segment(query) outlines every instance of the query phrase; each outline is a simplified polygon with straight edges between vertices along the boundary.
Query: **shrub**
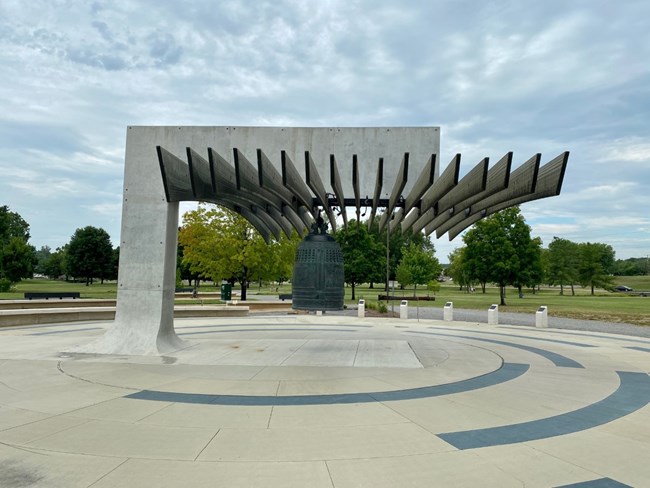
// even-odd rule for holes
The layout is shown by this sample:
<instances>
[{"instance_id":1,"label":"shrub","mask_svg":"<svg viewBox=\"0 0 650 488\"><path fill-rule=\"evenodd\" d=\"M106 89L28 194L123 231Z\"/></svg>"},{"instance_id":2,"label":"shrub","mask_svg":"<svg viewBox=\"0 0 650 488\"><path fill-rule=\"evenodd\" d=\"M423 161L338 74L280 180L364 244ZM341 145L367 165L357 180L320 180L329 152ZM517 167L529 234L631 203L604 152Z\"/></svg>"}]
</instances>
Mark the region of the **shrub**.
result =
<instances>
[{"instance_id":1,"label":"shrub","mask_svg":"<svg viewBox=\"0 0 650 488\"><path fill-rule=\"evenodd\" d=\"M11 281L5 278L1 279L0 280L0 293L4 293L12 291L11 290Z\"/></svg>"}]
</instances>

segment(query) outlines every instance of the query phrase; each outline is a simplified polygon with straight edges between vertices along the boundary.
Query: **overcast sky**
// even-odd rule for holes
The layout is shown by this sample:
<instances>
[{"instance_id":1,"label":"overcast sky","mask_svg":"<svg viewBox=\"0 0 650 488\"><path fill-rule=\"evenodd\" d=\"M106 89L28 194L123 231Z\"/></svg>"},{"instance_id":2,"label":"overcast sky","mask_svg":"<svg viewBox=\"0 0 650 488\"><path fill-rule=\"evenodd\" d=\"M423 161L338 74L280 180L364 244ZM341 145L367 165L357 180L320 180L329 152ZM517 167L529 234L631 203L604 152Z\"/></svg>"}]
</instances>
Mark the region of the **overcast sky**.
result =
<instances>
[{"instance_id":1,"label":"overcast sky","mask_svg":"<svg viewBox=\"0 0 650 488\"><path fill-rule=\"evenodd\" d=\"M522 205L522 213L546 247L555 235L579 242L603 242L613 245L617 258L646 257L650 249L650 1L636 1L384 1L376 0L170 1L0 0L0 203L21 214L31 226L32 245L56 247L67 243L76 228L91 225L107 229L116 245L119 239L126 125L423 126L441 126L441 161L445 165L457 151L463 154L463 174L487 155L493 163L508 151L514 151L514 167L541 151L543 164L566 149L571 153L561 196ZM440 261L463 241L434 240Z\"/></svg>"}]
</instances>

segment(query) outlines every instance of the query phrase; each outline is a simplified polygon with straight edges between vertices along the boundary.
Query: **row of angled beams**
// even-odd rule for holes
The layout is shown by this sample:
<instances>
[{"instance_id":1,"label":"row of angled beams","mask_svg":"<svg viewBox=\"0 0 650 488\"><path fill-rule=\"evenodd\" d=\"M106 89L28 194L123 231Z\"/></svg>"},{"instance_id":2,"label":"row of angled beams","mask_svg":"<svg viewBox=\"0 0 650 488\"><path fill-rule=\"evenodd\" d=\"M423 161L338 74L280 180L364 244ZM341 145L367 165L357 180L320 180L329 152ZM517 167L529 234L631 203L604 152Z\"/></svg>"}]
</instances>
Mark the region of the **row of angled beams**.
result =
<instances>
[{"instance_id":1,"label":"row of angled beams","mask_svg":"<svg viewBox=\"0 0 650 488\"><path fill-rule=\"evenodd\" d=\"M399 224L403 232L409 229L429 235L435 232L438 238L448 232L451 240L479 219L499 210L529 201L560 194L569 153L565 152L541 167L541 155L537 154L511 172L513 155L509 152L490 168L488 158L483 159L459 180L461 155L457 154L436 179L437 156L432 154L405 198L401 195L408 180L409 153L405 153L389 198L382 201L384 160L379 158L372 199L362 199L359 189L360 173L356 154L352 162L352 180L353 198L345 198L337 157L330 155L330 185L334 194L328 192L309 152L305 152L305 181L286 152L281 152L281 174L261 149L257 149L257 169L237 148L233 149L234 166L214 150L208 147L208 161L191 148L187 148L187 163L163 148L157 147L167 201L201 200L220 204L241 214L254 226L267 241L272 236L279 240L281 232L289 236L294 228L301 235L310 227L320 207L324 211L334 231L337 223L334 208L338 207L344 226L347 226L346 205L354 205L358 222L361 206L372 209L367 225L371 226L379 207L385 207L378 225L381 231L387 223L392 232Z\"/></svg>"}]
</instances>

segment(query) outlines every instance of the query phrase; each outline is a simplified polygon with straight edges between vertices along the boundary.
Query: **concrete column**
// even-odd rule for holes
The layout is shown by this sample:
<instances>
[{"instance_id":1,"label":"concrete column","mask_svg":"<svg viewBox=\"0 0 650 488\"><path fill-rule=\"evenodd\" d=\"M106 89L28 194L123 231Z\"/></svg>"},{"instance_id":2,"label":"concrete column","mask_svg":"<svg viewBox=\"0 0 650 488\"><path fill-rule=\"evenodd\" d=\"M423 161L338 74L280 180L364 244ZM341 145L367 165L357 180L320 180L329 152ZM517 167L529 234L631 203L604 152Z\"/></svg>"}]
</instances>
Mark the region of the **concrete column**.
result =
<instances>
[{"instance_id":1,"label":"concrete column","mask_svg":"<svg viewBox=\"0 0 650 488\"><path fill-rule=\"evenodd\" d=\"M536 327L541 328L547 328L548 326L548 318L547 307L545 306L540 306L536 313Z\"/></svg>"},{"instance_id":2,"label":"concrete column","mask_svg":"<svg viewBox=\"0 0 650 488\"><path fill-rule=\"evenodd\" d=\"M358 303L358 318L364 318L365 316L365 301L364 299L360 299Z\"/></svg>"},{"instance_id":3,"label":"concrete column","mask_svg":"<svg viewBox=\"0 0 650 488\"><path fill-rule=\"evenodd\" d=\"M496 304L492 304L488 311L488 325L498 325L498 305Z\"/></svg>"},{"instance_id":4,"label":"concrete column","mask_svg":"<svg viewBox=\"0 0 650 488\"><path fill-rule=\"evenodd\" d=\"M446 321L453 321L453 302L447 302L444 307L443 312L443 320Z\"/></svg>"},{"instance_id":5,"label":"concrete column","mask_svg":"<svg viewBox=\"0 0 650 488\"><path fill-rule=\"evenodd\" d=\"M408 301L406 300L402 300L400 304L400 319L404 319L404 320L408 319Z\"/></svg>"},{"instance_id":6,"label":"concrete column","mask_svg":"<svg viewBox=\"0 0 650 488\"><path fill-rule=\"evenodd\" d=\"M80 352L139 355L162 354L182 348L184 343L175 333L173 322L179 203L167 203L155 147L156 141L145 140L129 128L127 135L124 184L117 301L115 322L99 340L79 348Z\"/></svg>"}]
</instances>

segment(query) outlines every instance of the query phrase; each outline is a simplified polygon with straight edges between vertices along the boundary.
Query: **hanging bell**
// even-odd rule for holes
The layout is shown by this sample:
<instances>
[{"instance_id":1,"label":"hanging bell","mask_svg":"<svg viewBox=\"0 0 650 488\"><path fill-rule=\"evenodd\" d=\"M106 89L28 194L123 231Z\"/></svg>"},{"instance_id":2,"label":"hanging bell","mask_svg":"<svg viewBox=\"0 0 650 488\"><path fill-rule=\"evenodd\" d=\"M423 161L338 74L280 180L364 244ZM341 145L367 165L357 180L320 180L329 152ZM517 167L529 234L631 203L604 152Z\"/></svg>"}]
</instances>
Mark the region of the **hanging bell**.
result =
<instances>
[{"instance_id":1,"label":"hanging bell","mask_svg":"<svg viewBox=\"0 0 650 488\"><path fill-rule=\"evenodd\" d=\"M327 233L327 226L319 215L311 231L298 246L293 272L292 287L292 308L298 310L321 311L343 310L344 302L344 276L343 255L340 247L333 237Z\"/></svg>"}]
</instances>

